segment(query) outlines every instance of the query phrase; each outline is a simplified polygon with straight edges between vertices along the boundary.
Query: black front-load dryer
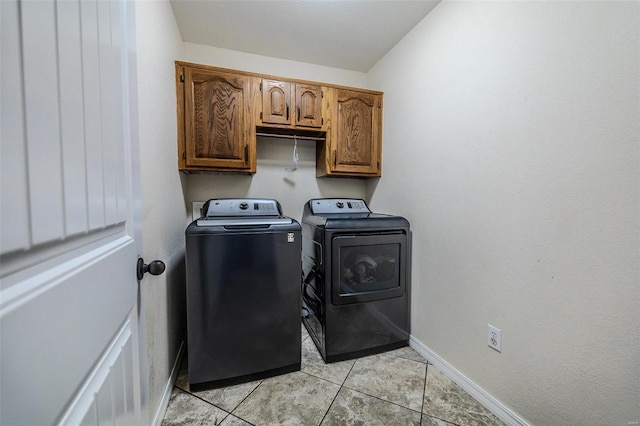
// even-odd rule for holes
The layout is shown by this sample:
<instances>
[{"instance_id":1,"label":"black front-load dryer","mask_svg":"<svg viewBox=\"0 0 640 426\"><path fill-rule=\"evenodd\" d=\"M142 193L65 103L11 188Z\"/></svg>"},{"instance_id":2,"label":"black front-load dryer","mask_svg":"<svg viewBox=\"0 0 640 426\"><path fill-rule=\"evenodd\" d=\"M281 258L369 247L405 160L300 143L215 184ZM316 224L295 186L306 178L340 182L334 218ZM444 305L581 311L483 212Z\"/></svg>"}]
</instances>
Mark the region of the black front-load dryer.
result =
<instances>
[{"instance_id":1,"label":"black front-load dryer","mask_svg":"<svg viewBox=\"0 0 640 426\"><path fill-rule=\"evenodd\" d=\"M329 362L376 353L408 345L410 328L410 273L411 261L410 223L403 217L371 212L362 199L312 199L305 204L302 218L303 322L325 361Z\"/></svg>"},{"instance_id":2,"label":"black front-load dryer","mask_svg":"<svg viewBox=\"0 0 640 426\"><path fill-rule=\"evenodd\" d=\"M298 222L282 215L279 202L267 199L213 199L204 204L202 217L189 225L186 230L187 319L188 375L191 388L213 387L245 381L300 369L301 359L300 315L301 307L300 277L301 273L301 229Z\"/></svg>"}]
</instances>

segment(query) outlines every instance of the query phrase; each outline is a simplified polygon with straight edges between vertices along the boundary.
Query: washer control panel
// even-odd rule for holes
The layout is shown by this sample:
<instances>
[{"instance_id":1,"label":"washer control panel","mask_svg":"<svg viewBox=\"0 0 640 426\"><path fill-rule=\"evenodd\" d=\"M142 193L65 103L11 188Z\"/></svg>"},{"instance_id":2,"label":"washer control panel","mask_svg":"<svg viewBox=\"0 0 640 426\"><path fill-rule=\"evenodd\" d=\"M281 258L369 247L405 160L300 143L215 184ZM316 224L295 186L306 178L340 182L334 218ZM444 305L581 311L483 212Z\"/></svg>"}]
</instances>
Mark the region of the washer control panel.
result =
<instances>
[{"instance_id":1,"label":"washer control panel","mask_svg":"<svg viewBox=\"0 0 640 426\"><path fill-rule=\"evenodd\" d=\"M360 199L329 198L328 198L324 199L313 199L309 201L309 207L313 215L314 214L338 214L343 213L347 214L360 213L371 213L364 200Z\"/></svg>"},{"instance_id":2,"label":"washer control panel","mask_svg":"<svg viewBox=\"0 0 640 426\"><path fill-rule=\"evenodd\" d=\"M280 205L276 200L270 199L211 199L204 204L202 210L202 217L218 217L241 216L277 216L281 215Z\"/></svg>"}]
</instances>

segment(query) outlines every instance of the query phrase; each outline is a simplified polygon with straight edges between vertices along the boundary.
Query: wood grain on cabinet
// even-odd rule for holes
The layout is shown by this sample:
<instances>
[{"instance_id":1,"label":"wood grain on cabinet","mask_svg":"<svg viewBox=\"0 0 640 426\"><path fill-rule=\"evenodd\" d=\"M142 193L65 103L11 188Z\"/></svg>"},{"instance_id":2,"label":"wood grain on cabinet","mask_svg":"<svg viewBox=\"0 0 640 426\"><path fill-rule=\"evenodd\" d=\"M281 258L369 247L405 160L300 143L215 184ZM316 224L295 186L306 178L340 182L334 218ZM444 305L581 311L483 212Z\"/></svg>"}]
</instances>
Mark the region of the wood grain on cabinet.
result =
<instances>
[{"instance_id":1,"label":"wood grain on cabinet","mask_svg":"<svg viewBox=\"0 0 640 426\"><path fill-rule=\"evenodd\" d=\"M378 92L364 91L357 91L340 88L330 88L326 95L331 113L328 118L330 130L325 145L317 147L317 176L352 176L375 177L381 175L382 94Z\"/></svg>"},{"instance_id":2,"label":"wood grain on cabinet","mask_svg":"<svg viewBox=\"0 0 640 426\"><path fill-rule=\"evenodd\" d=\"M183 90L183 106L181 111L179 99L178 115L183 117L182 130L183 139L179 145L182 150L181 170L216 170L252 173L256 171L255 146L255 126L253 119L252 79L250 76L206 69L183 67L179 76Z\"/></svg>"},{"instance_id":3,"label":"wood grain on cabinet","mask_svg":"<svg viewBox=\"0 0 640 426\"><path fill-rule=\"evenodd\" d=\"M296 116L295 125L309 127L318 128L322 127L323 122L322 107L321 103L322 95L322 89L320 86L296 83L295 86L296 112Z\"/></svg>"},{"instance_id":4,"label":"wood grain on cabinet","mask_svg":"<svg viewBox=\"0 0 640 426\"><path fill-rule=\"evenodd\" d=\"M291 125L290 109L292 85L290 82L266 79L262 79L262 124L274 124Z\"/></svg>"},{"instance_id":5,"label":"wood grain on cabinet","mask_svg":"<svg viewBox=\"0 0 640 426\"><path fill-rule=\"evenodd\" d=\"M280 125L298 127L321 128L323 122L321 101L322 95L322 90L320 86L310 84L268 79L263 79L261 88L262 92L262 108L261 121L263 126Z\"/></svg>"},{"instance_id":6,"label":"wood grain on cabinet","mask_svg":"<svg viewBox=\"0 0 640 426\"><path fill-rule=\"evenodd\" d=\"M297 136L316 139L316 176L355 177L381 177L382 92L272 76L176 61L179 169L183 171L221 171L247 174L256 172L256 133L287 137Z\"/></svg>"}]
</instances>

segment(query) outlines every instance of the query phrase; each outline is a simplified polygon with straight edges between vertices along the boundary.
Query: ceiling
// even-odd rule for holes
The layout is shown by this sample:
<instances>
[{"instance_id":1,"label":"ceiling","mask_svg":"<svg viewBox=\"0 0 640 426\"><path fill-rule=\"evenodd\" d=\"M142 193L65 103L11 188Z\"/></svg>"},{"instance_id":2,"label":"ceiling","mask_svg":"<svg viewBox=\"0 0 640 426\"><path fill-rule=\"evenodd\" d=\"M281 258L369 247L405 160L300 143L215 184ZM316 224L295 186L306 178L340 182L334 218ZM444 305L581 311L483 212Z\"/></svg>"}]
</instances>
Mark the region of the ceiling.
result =
<instances>
[{"instance_id":1,"label":"ceiling","mask_svg":"<svg viewBox=\"0 0 640 426\"><path fill-rule=\"evenodd\" d=\"M355 71L366 72L435 7L439 0L220 0L170 0L183 41L302 62L322 65Z\"/></svg>"}]
</instances>

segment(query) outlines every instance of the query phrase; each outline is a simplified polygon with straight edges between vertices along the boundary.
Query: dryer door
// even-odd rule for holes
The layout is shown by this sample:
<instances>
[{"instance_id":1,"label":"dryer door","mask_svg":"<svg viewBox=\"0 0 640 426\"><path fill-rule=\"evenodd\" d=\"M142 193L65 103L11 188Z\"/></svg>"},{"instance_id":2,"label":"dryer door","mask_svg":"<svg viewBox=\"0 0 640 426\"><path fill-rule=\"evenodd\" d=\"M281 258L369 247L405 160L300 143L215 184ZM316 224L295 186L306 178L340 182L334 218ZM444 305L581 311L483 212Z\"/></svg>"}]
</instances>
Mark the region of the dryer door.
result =
<instances>
[{"instance_id":1,"label":"dryer door","mask_svg":"<svg viewBox=\"0 0 640 426\"><path fill-rule=\"evenodd\" d=\"M332 279L331 291L333 305L341 305L399 297L405 294L406 290L407 270L407 237L404 232L389 234L367 234L335 235L332 239L332 267L331 271Z\"/></svg>"}]
</instances>

